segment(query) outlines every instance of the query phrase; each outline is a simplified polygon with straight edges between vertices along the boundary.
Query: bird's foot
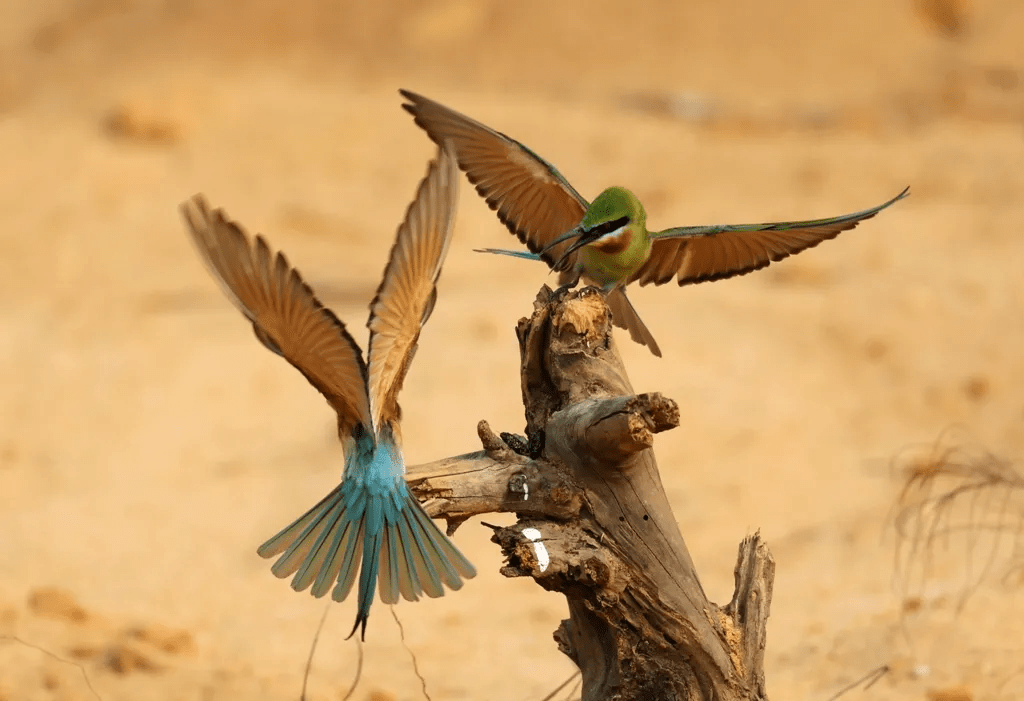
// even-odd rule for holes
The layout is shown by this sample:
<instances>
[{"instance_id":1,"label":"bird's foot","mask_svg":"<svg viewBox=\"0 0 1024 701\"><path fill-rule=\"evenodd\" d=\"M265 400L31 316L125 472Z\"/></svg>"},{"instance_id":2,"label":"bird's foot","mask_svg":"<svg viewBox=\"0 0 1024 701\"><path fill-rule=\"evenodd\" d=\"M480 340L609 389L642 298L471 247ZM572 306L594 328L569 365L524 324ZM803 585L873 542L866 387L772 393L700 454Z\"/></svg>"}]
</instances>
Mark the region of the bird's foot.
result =
<instances>
[{"instance_id":1,"label":"bird's foot","mask_svg":"<svg viewBox=\"0 0 1024 701\"><path fill-rule=\"evenodd\" d=\"M580 279L578 278L558 287L551 294L551 298L557 298L576 288L580 284Z\"/></svg>"}]
</instances>

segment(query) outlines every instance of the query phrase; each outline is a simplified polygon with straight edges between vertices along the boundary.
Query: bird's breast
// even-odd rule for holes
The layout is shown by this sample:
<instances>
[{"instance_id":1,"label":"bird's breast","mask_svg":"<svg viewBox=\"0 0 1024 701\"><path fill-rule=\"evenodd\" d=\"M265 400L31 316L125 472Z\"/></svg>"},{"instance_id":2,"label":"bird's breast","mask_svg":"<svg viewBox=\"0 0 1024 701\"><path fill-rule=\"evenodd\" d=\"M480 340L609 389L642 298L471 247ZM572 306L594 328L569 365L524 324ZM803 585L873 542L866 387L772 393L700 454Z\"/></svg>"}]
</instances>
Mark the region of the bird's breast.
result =
<instances>
[{"instance_id":1,"label":"bird's breast","mask_svg":"<svg viewBox=\"0 0 1024 701\"><path fill-rule=\"evenodd\" d=\"M630 232L616 237L610 242L606 239L587 246L582 249L578 264L584 274L602 287L609 289L620 283L634 273L646 260L650 253L649 238L645 243L643 239L635 238Z\"/></svg>"}]
</instances>

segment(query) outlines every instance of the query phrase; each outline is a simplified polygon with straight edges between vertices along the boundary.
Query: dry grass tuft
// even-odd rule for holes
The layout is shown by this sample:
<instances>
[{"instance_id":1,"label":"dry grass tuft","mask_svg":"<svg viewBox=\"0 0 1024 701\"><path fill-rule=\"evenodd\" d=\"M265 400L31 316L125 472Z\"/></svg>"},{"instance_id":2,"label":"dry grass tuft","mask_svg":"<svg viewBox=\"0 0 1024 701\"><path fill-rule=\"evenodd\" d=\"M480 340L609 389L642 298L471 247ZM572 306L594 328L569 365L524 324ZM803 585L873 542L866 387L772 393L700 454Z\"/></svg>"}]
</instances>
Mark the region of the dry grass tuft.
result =
<instances>
[{"instance_id":1,"label":"dry grass tuft","mask_svg":"<svg viewBox=\"0 0 1024 701\"><path fill-rule=\"evenodd\" d=\"M954 555L962 559L952 578L960 577L959 603L961 607L997 566L1002 567L1004 581L1024 570L1024 472L1010 460L1000 457L960 436L958 431L947 431L932 445L897 458L894 466L902 485L894 506L893 524L896 534L896 578L902 584L904 595L922 591L932 582L947 575L950 562L945 556Z\"/></svg>"}]
</instances>

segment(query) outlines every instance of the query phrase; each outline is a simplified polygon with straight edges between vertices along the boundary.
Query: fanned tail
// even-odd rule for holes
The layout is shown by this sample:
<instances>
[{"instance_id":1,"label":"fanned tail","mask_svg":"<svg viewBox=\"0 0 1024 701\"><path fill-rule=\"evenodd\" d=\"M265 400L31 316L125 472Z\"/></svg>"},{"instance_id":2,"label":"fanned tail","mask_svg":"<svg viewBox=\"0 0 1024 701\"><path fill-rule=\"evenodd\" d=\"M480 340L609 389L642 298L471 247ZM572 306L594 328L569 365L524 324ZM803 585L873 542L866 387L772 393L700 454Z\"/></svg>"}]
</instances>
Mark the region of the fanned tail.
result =
<instances>
[{"instance_id":1,"label":"fanned tail","mask_svg":"<svg viewBox=\"0 0 1024 701\"><path fill-rule=\"evenodd\" d=\"M639 316L626 295L623 287L616 287L607 296L607 302L612 314L612 318L614 325L629 331L632 340L642 345L646 345L656 357L663 357L660 348L649 330Z\"/></svg>"},{"instance_id":2,"label":"fanned tail","mask_svg":"<svg viewBox=\"0 0 1024 701\"><path fill-rule=\"evenodd\" d=\"M431 520L401 479L389 493L375 494L360 479L347 479L293 523L258 548L257 553L266 559L281 554L271 569L279 579L294 575L291 585L297 592L310 588L313 596L320 598L333 588L332 599L341 602L350 594L358 573L358 612L351 635L360 629L363 638L376 585L383 603L394 604L401 597L414 602L422 593L434 599L443 595L445 586L452 590L461 589L464 580L476 576L475 568Z\"/></svg>"}]
</instances>

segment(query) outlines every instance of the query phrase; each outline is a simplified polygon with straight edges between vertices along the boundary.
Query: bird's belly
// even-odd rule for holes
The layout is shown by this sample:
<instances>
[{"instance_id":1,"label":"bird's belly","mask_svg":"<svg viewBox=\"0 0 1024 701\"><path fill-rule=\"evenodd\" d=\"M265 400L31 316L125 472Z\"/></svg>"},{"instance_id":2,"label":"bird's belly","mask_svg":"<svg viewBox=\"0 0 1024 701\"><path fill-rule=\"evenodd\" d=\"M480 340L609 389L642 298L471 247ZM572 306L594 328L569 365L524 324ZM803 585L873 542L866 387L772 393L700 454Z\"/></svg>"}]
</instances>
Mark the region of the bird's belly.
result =
<instances>
[{"instance_id":1,"label":"bird's belly","mask_svg":"<svg viewBox=\"0 0 1024 701\"><path fill-rule=\"evenodd\" d=\"M606 254L592 247L588 246L581 251L579 262L583 276L591 282L607 290L614 287L634 273L644 261L640 259L638 263L632 256L622 254L614 255Z\"/></svg>"}]
</instances>

